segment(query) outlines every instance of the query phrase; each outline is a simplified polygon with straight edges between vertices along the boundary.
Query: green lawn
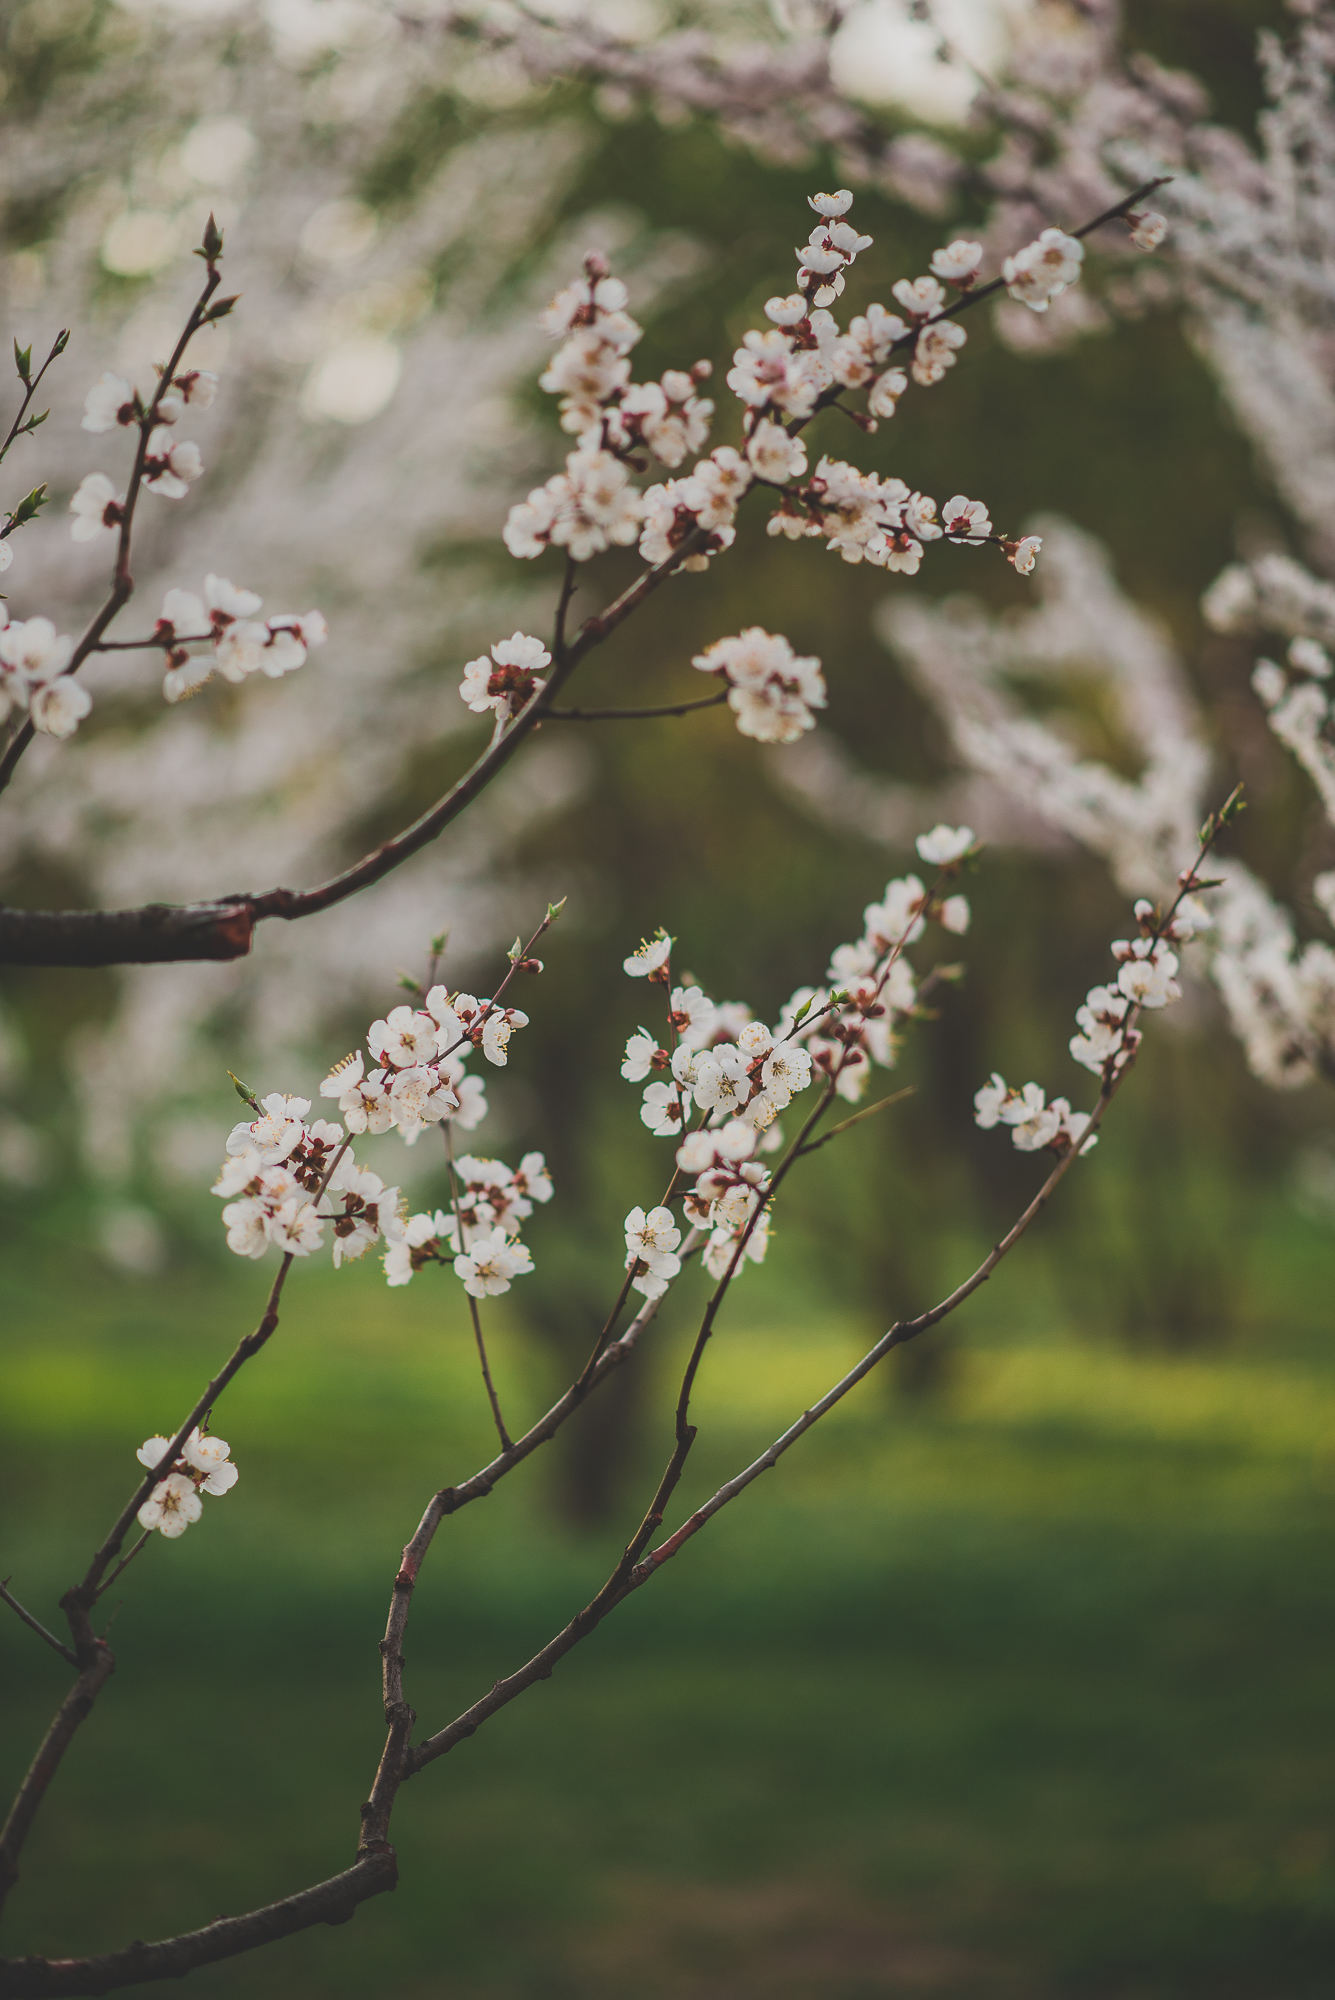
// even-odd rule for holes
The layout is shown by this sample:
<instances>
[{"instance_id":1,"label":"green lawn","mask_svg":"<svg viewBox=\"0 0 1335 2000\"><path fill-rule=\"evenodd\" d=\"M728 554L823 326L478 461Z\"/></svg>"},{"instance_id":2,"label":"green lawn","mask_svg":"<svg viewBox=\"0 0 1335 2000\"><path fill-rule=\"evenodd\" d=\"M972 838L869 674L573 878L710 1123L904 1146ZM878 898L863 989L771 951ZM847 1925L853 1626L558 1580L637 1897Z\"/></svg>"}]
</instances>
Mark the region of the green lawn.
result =
<instances>
[{"instance_id":1,"label":"green lawn","mask_svg":"<svg viewBox=\"0 0 1335 2000\"><path fill-rule=\"evenodd\" d=\"M1256 1282L1271 1315L1225 1355L1133 1355L1062 1327L1036 1259L1007 1269L960 1327L944 1394L909 1401L875 1378L542 1685L406 1788L395 1821L403 1885L354 1919L194 1977L200 1996L459 1996L459 2000L757 2000L895 1995L1328 2000L1335 1961L1335 1597L1329 1562L1335 1491L1335 1357L1324 1352L1318 1307L1331 1250L1315 1227L1278 1223ZM154 1543L116 1591L118 1671L54 1788L11 1906L8 1950L72 1951L162 1935L283 1892L346 1863L379 1745L377 1644L398 1549L433 1485L471 1469L488 1447L464 1320L443 1282L392 1295L360 1273L299 1273L279 1335L216 1413L243 1480L180 1544ZM187 1271L159 1283L107 1277L42 1247L4 1266L5 1572L48 1615L134 1476L133 1446L173 1420L263 1291L257 1270ZM522 1659L598 1585L627 1526L576 1538L553 1515L548 1468L534 1464L441 1530L419 1590L407 1647L409 1690L425 1726L436 1726ZM867 1331L836 1323L777 1265L749 1287L706 1369L688 1500L741 1462L833 1377ZM0 1631L10 1715L5 1776L17 1773L65 1683L65 1669L11 1620ZM502 1321L494 1339L505 1400L534 1411L552 1378ZM685 1331L680 1318L658 1331L639 1361L661 1386Z\"/></svg>"}]
</instances>

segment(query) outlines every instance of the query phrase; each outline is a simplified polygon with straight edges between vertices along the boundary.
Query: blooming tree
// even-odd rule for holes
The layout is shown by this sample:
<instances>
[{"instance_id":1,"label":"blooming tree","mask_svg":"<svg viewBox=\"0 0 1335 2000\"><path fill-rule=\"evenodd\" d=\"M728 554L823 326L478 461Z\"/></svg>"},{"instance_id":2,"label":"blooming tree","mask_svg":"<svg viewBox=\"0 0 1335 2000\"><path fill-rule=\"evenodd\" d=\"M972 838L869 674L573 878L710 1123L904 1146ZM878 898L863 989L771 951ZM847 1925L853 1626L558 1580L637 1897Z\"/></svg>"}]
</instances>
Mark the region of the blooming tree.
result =
<instances>
[{"instance_id":1,"label":"blooming tree","mask_svg":"<svg viewBox=\"0 0 1335 2000\"><path fill-rule=\"evenodd\" d=\"M891 1353L962 1306L1017 1244L1076 1161L1088 1154L1140 1048L1144 1019L1178 998L1178 953L1207 922L1205 859L1236 811L1236 797L1180 847L1174 879L1159 898L1135 903L1135 935L1112 946L1113 970L1079 1007L1070 1053L1098 1082L1087 1110L1031 1081L1014 1090L995 1074L974 1099L980 1126L1007 1125L1018 1150L1045 1154L1045 1177L1006 1234L938 1305L893 1327L782 1435L671 1530L661 1533L695 1440L692 1393L734 1282L765 1255L790 1176L828 1143L896 1098L865 1099L875 1070L891 1069L931 990L959 970L923 959L933 927L958 938L971 923L962 881L980 855L972 828L939 824L916 838L920 874L899 876L771 1023L674 971L675 938L661 929L625 956L625 976L643 985L645 1022L626 1042L620 1074L640 1094L639 1119L667 1150L659 1183L641 1190L608 1257L608 1308L579 1373L546 1413L520 1427L503 1409L488 1361L485 1310L516 1283L540 1283L522 1225L556 1193L541 1151L510 1165L459 1145L487 1120L486 1075L519 1057L530 1015L515 1000L544 970L538 951L562 911L554 903L484 996L451 985L440 939L409 997L369 1024L361 1046L333 1063L314 1098L236 1083L247 1114L229 1132L214 1187L231 1252L277 1263L262 1315L173 1430L138 1447L142 1476L80 1579L62 1595L68 1643L1 1586L6 1603L76 1674L0 1831L0 1891L14 1886L23 1845L64 1755L115 1665L94 1617L104 1593L158 1537L178 1541L239 1478L211 1419L227 1386L270 1342L293 1267L328 1250L336 1267L378 1251L388 1285L461 1284L499 1448L487 1466L432 1494L395 1571L382 1653L386 1742L365 1803L354 1859L334 1878L200 1931L87 1959L5 1961L0 1986L12 1994L90 1993L185 1972L319 1922L340 1920L397 1879L389 1824L399 1788L543 1677ZM812 732L827 695L821 663L758 625L708 642L692 662L716 690L663 709L588 709L563 703L581 664L665 585L726 555L757 495L771 536L818 539L844 562L915 574L939 541L994 549L1024 577L1034 572L1042 537L997 529L985 503L957 493L944 501L827 453L811 464L803 432L818 412L839 410L863 433L892 418L903 396L941 383L966 346L965 312L1003 294L1040 314L1081 278L1087 239L1111 228L1153 247L1152 180L1070 230L1048 226L985 279L983 246L960 238L937 250L930 269L842 324L832 311L871 240L851 223L852 193L815 194L791 292L772 297L729 369L736 442L707 448L715 409L701 364L637 384L631 358L642 334L607 258L594 252L542 316L556 352L542 378L574 443L561 469L510 510L504 544L521 563L558 549L563 565L548 637L517 631L462 666L461 703L492 718L490 739L466 774L412 824L324 883L175 907L4 915L4 940L15 956L60 963L229 957L245 951L259 922L301 919L379 883L471 806L542 724L728 706L743 737L785 746ZM661 1475L603 1588L536 1653L457 1717L421 1737L405 1690L403 1641L422 1564L443 1521L523 1463L637 1351L670 1289L690 1290L697 1265L706 1279ZM95 656L143 653L159 660L166 702L213 700L212 680L286 679L328 636L319 611L265 615L255 592L209 571L199 589L173 583L155 620L120 629L135 596L130 556L144 506L193 503L205 458L181 429L210 408L216 383L194 360L194 342L237 303L220 295L223 237L211 217L200 247L204 284L149 393L106 373L87 392L83 430L124 440L124 481L89 473L68 510L76 541L109 540L110 576L102 604L76 639L39 615L0 628L8 738L0 758L0 788L19 784L35 737L72 738L92 707L78 671ZM397 1148L429 1141L442 1134L449 1204L412 1214L401 1197ZM572 630L571 601L601 556L635 547L643 565L622 591ZM20 351L18 436L41 376ZM5 549L43 501L35 488L0 531Z\"/></svg>"}]
</instances>

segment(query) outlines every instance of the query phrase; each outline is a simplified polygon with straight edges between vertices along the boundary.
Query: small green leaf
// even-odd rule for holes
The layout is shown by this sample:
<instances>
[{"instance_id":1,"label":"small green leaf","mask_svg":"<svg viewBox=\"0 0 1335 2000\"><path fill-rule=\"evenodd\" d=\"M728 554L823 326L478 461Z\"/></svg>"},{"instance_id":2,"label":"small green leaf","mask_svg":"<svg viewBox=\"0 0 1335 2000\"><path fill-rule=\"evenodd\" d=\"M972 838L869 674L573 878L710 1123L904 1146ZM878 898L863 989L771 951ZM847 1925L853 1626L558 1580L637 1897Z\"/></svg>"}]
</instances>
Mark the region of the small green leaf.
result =
<instances>
[{"instance_id":1,"label":"small green leaf","mask_svg":"<svg viewBox=\"0 0 1335 2000\"><path fill-rule=\"evenodd\" d=\"M548 906L545 920L549 923L554 922L564 910L568 897L564 896L557 902Z\"/></svg>"},{"instance_id":2,"label":"small green leaf","mask_svg":"<svg viewBox=\"0 0 1335 2000\"><path fill-rule=\"evenodd\" d=\"M431 939L429 948L433 956L438 958L442 955L447 945L450 933L448 927Z\"/></svg>"},{"instance_id":3,"label":"small green leaf","mask_svg":"<svg viewBox=\"0 0 1335 2000\"><path fill-rule=\"evenodd\" d=\"M415 995L420 991L419 983L415 977L404 970L399 973L396 982L399 988Z\"/></svg>"},{"instance_id":4,"label":"small green leaf","mask_svg":"<svg viewBox=\"0 0 1335 2000\"><path fill-rule=\"evenodd\" d=\"M229 315L238 302L240 295L233 295L220 301L206 311L200 324L213 323L222 319Z\"/></svg>"},{"instance_id":5,"label":"small green leaf","mask_svg":"<svg viewBox=\"0 0 1335 2000\"><path fill-rule=\"evenodd\" d=\"M248 1105L254 1108L257 1102L255 1093L229 1069L227 1073L239 1097Z\"/></svg>"},{"instance_id":6,"label":"small green leaf","mask_svg":"<svg viewBox=\"0 0 1335 2000\"><path fill-rule=\"evenodd\" d=\"M26 385L31 381L31 344L21 350L16 337L14 343L14 355L17 372L21 381Z\"/></svg>"},{"instance_id":7,"label":"small green leaf","mask_svg":"<svg viewBox=\"0 0 1335 2000\"><path fill-rule=\"evenodd\" d=\"M68 345L71 335L71 331L68 327L59 331L51 351L50 359L54 359L63 354Z\"/></svg>"},{"instance_id":8,"label":"small green leaf","mask_svg":"<svg viewBox=\"0 0 1335 2000\"><path fill-rule=\"evenodd\" d=\"M18 506L8 518L10 531L24 525L35 517L48 498L47 486L45 481L22 499Z\"/></svg>"}]
</instances>

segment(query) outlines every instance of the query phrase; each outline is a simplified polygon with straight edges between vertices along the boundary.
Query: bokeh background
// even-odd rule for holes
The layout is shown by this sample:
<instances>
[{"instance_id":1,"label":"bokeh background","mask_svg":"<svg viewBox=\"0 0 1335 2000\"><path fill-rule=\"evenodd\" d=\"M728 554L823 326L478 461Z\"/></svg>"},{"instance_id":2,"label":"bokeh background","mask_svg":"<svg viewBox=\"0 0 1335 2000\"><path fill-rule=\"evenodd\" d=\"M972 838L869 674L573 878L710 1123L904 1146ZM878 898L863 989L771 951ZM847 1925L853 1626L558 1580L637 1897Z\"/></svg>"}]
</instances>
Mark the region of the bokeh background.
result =
<instances>
[{"instance_id":1,"label":"bokeh background","mask_svg":"<svg viewBox=\"0 0 1335 2000\"><path fill-rule=\"evenodd\" d=\"M1328 1993L1335 1938L1330 1525L1335 1486L1330 1109L1319 1088L1280 1097L1256 1083L1204 990L1155 1033L1089 1168L966 1314L889 1367L555 1674L407 1790L395 1815L403 1885L351 1923L194 1976L200 1994L547 1996L1090 1996L1311 2000ZM147 11L34 0L1 8L8 129L4 285L21 336L84 315L42 449L59 504L92 460L76 419L90 373L135 361L191 282L178 251L202 206L225 208L242 304L194 516L149 524L145 591L211 566L332 617L329 655L290 681L160 719L150 678L106 683L73 771L36 756L7 801L5 900L31 904L216 891L358 851L438 792L481 741L453 694L464 658L549 605L554 571L513 565L495 539L506 501L556 465L561 440L536 389L533 312L590 239L619 251L647 328L641 374L709 355L720 375L763 299L784 284L806 193L829 163L775 164L698 121L648 117L581 85L521 86L465 42L436 64L327 7ZM822 967L908 849L806 804L721 712L538 745L528 774L376 903L259 943L249 967L4 975L4 1572L45 1615L126 1491L135 1443L174 1415L260 1307L264 1273L226 1258L207 1181L234 1111L227 1064L261 1088L310 1089L448 922L455 977L486 989L500 948L551 895L570 895L483 1142L547 1151L559 1198L529 1229L538 1269L496 1309L493 1355L506 1410L536 1412L583 1356L617 1278L621 1215L661 1174L616 1061L643 998L619 976L623 952L661 921L708 988L767 1014ZM205 1923L343 1865L379 1745L377 1642L396 1556L428 1494L486 1456L489 1429L459 1291L429 1273L401 1294L358 1267L294 1274L280 1334L217 1413L244 1480L183 1544L154 1546L124 1581L116 1677L52 1793L11 1908L8 1950L80 1951ZM751 1456L897 1316L926 1306L973 1264L1035 1186L1035 1165L971 1126L970 1096L990 1069L1050 1077L1126 905L1089 856L1018 835L994 843L975 882L965 976L900 1059L911 1100L820 1155L710 1354L684 1504ZM1285 518L1171 309L1047 355L1020 355L975 323L965 364L862 453L930 491L982 493L1005 524L1056 511L1107 543L1121 584L1169 629L1207 709L1222 788L1245 775L1252 807L1235 847L1264 877L1321 862L1328 833L1248 696L1249 646L1204 631L1199 595L1233 553L1284 536ZM408 1684L432 1727L530 1654L607 1573L663 1456L692 1301L682 1288L636 1362L534 1463L441 1532L413 1613ZM757 617L827 663L830 733L876 775L934 798L954 773L941 725L878 637L886 598L969 591L999 610L1026 601L1020 582L973 550L939 549L919 579L888 578L752 532L734 557L668 590L585 673L588 702L689 697L689 654ZM1261 101L1253 37L1283 14L1261 0L1158 0L1126 9L1136 45L1207 80L1222 120L1250 133ZM0 1626L15 1777L63 1686L61 1669L15 1626ZM885 196L861 197L879 283L920 270L943 229ZM58 523L10 591L96 593ZM894 66L885 123L911 126L932 73ZM1083 722L1099 755L1124 754L1093 700Z\"/></svg>"}]
</instances>

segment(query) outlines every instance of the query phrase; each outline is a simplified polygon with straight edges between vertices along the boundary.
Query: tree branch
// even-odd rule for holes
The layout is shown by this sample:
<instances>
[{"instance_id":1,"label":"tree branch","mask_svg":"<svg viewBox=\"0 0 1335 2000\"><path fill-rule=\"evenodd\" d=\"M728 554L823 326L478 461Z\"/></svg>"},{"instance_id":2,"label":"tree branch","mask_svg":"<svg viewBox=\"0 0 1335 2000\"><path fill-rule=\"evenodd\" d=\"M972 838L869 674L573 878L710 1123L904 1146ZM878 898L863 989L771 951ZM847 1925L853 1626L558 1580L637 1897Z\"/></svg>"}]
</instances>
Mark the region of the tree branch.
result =
<instances>
[{"instance_id":1,"label":"tree branch","mask_svg":"<svg viewBox=\"0 0 1335 2000\"><path fill-rule=\"evenodd\" d=\"M23 1623L43 1640L71 1665L79 1665L77 1656L31 1614L7 1588L10 1579L6 1578L0 1585L0 1600L9 1605Z\"/></svg>"},{"instance_id":2,"label":"tree branch","mask_svg":"<svg viewBox=\"0 0 1335 2000\"><path fill-rule=\"evenodd\" d=\"M644 573L603 612L585 621L574 641L565 644L550 676L510 724L445 795L403 831L327 881L303 892L279 887L261 894L241 893L189 906L154 905L116 911L48 911L0 910L0 963L78 966L235 959L249 953L256 923L277 916L289 922L325 910L383 878L436 838L491 783L529 734L546 718L555 695L589 651L602 642L689 557L709 543L708 531L695 529L665 561ZM566 603L574 585L573 564L561 588Z\"/></svg>"},{"instance_id":3,"label":"tree branch","mask_svg":"<svg viewBox=\"0 0 1335 2000\"><path fill-rule=\"evenodd\" d=\"M126 1985L180 1977L201 1966L240 1954L318 1924L337 1924L347 1921L361 1902L397 1887L397 1863L393 1848L382 1846L363 1850L350 1868L322 1883L236 1918L222 1917L203 1929L152 1943L137 1942L107 1955L82 1959L49 1960L34 1958L0 1961L0 1995L6 2000L55 2000L55 1996L98 1995Z\"/></svg>"}]
</instances>

